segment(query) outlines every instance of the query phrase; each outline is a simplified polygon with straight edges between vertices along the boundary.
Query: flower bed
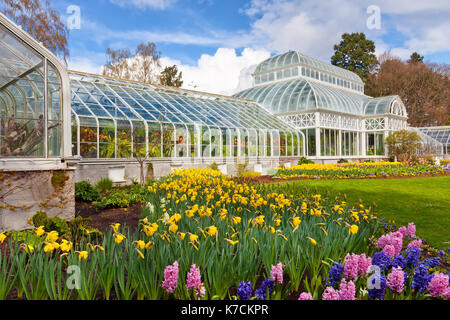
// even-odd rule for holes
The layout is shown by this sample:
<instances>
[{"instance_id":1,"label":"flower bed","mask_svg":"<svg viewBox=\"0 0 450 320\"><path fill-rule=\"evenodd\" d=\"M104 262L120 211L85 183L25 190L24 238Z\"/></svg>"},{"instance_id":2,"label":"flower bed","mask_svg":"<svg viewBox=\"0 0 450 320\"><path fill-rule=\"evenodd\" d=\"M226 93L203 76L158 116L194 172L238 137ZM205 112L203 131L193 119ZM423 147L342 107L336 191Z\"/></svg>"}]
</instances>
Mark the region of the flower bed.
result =
<instances>
[{"instance_id":1,"label":"flower bed","mask_svg":"<svg viewBox=\"0 0 450 320\"><path fill-rule=\"evenodd\" d=\"M426 164L408 165L396 162L377 162L369 163L352 163L330 164L304 164L298 165L288 168L280 167L274 177L282 179L302 178L317 179L351 179L360 178L364 179L371 178L400 177L411 176L438 175L445 174L445 171L440 167L431 166Z\"/></svg>"},{"instance_id":2,"label":"flower bed","mask_svg":"<svg viewBox=\"0 0 450 320\"><path fill-rule=\"evenodd\" d=\"M353 208L343 201L325 199L321 195L301 193L289 186L251 186L236 182L214 170L193 170L173 171L170 176L147 187L149 202L146 206L138 230L133 231L129 228L115 224L100 238L91 239L89 233L78 242L61 237L54 231L37 226L32 237L21 240L1 234L0 242L8 243L8 255L2 251L0 263L0 298L53 299L138 299L297 299L302 291L304 297L322 298L329 275L329 267L333 261L341 261L349 253L372 255L374 248L371 243L379 224L375 215L361 204ZM351 297L352 287L350 280L333 290L338 291L338 298ZM74 282L73 274L77 269L80 279ZM75 285L74 289L65 285L68 279ZM389 254L392 249L382 247Z\"/></svg>"}]
</instances>

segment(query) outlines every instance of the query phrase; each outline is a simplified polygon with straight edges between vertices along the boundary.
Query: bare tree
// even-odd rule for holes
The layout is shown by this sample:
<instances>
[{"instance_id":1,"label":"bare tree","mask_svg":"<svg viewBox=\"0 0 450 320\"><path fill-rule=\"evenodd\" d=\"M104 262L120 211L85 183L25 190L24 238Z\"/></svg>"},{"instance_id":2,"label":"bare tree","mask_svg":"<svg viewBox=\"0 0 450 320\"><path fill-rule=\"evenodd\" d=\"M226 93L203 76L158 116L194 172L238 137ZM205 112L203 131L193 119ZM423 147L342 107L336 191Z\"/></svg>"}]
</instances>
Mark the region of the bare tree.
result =
<instances>
[{"instance_id":1,"label":"bare tree","mask_svg":"<svg viewBox=\"0 0 450 320\"><path fill-rule=\"evenodd\" d=\"M366 94L376 97L397 94L400 96L405 104L409 117L408 121L410 125L419 127L422 126L429 126L442 125L446 123L449 117L450 105L450 79L441 69L435 68L430 68L424 63L409 64L405 63L396 57L387 53L380 56L380 66L378 72L370 75L366 84Z\"/></svg>"},{"instance_id":2,"label":"bare tree","mask_svg":"<svg viewBox=\"0 0 450 320\"><path fill-rule=\"evenodd\" d=\"M159 76L158 72L160 67L160 60L161 52L156 49L156 44L152 42L138 44L134 54L127 48L114 50L108 48L106 52L107 58L107 62L103 69L103 75L147 83L159 83Z\"/></svg>"},{"instance_id":3,"label":"bare tree","mask_svg":"<svg viewBox=\"0 0 450 320\"><path fill-rule=\"evenodd\" d=\"M0 4L0 10L13 21L34 37L37 41L41 42L44 46L57 55L63 58L66 63L69 56L68 42L69 30L58 12L51 7L49 1L29 0L2 0Z\"/></svg>"}]
</instances>

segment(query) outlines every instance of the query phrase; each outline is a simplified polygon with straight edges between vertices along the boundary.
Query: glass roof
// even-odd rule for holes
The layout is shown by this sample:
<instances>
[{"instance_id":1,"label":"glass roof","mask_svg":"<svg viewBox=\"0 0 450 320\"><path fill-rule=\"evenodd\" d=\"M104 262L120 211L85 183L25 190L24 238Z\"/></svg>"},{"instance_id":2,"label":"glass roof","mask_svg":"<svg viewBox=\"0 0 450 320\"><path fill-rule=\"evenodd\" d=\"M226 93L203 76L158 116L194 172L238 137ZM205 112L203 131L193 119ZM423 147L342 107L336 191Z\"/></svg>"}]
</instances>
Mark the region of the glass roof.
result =
<instances>
[{"instance_id":1,"label":"glass roof","mask_svg":"<svg viewBox=\"0 0 450 320\"><path fill-rule=\"evenodd\" d=\"M71 81L72 99L72 111L75 115L100 119L133 120L179 124L196 124L216 127L254 129L274 129L284 131L296 131L292 127L273 116L266 110L254 102L210 94L206 94L180 89L166 88L127 81L107 78L70 71L69 76Z\"/></svg>"},{"instance_id":2,"label":"glass roof","mask_svg":"<svg viewBox=\"0 0 450 320\"><path fill-rule=\"evenodd\" d=\"M245 90L236 94L235 97L248 99L256 101L274 114L319 109L327 109L350 114L359 115L363 115L363 102L365 101L363 96L336 89L316 82L311 82L304 79L293 79L291 80L259 86Z\"/></svg>"},{"instance_id":3,"label":"glass roof","mask_svg":"<svg viewBox=\"0 0 450 320\"><path fill-rule=\"evenodd\" d=\"M354 81L358 83L363 84L363 82L360 77L356 74L352 72L347 70L305 55L295 51L290 51L285 53L274 56L264 61L257 66L254 72L256 74L270 71L276 69L298 64L311 67L323 72L348 79Z\"/></svg>"},{"instance_id":4,"label":"glass roof","mask_svg":"<svg viewBox=\"0 0 450 320\"><path fill-rule=\"evenodd\" d=\"M445 145L450 145L450 126L443 126L439 127L421 127L417 128L417 129L436 140Z\"/></svg>"},{"instance_id":5,"label":"glass roof","mask_svg":"<svg viewBox=\"0 0 450 320\"><path fill-rule=\"evenodd\" d=\"M393 96L388 96L376 98L372 98L369 100L367 100L364 106L364 111L365 115L369 115L384 114L388 113L397 115L402 116L407 116L405 107L397 95L391 95Z\"/></svg>"}]
</instances>

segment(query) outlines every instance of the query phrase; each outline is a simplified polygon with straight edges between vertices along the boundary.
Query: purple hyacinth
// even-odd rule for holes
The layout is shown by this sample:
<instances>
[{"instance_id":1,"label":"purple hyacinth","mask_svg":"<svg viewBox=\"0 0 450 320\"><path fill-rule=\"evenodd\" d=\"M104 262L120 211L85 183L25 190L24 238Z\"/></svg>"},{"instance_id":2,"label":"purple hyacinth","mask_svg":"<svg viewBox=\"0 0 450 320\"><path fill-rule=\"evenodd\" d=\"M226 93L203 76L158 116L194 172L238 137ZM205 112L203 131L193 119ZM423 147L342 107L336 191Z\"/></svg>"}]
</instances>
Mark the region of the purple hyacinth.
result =
<instances>
[{"instance_id":1,"label":"purple hyacinth","mask_svg":"<svg viewBox=\"0 0 450 320\"><path fill-rule=\"evenodd\" d=\"M370 279L369 298L372 299L376 299L383 300L385 295L386 287L386 278L380 273L375 273Z\"/></svg>"},{"instance_id":2,"label":"purple hyacinth","mask_svg":"<svg viewBox=\"0 0 450 320\"><path fill-rule=\"evenodd\" d=\"M406 257L407 267L412 269L413 268L418 264L420 256L420 250L416 248L408 248L406 251Z\"/></svg>"},{"instance_id":3,"label":"purple hyacinth","mask_svg":"<svg viewBox=\"0 0 450 320\"><path fill-rule=\"evenodd\" d=\"M242 281L239 285L237 291L239 298L238 300L250 300L250 299L252 296L252 282L250 281L246 282Z\"/></svg>"},{"instance_id":4,"label":"purple hyacinth","mask_svg":"<svg viewBox=\"0 0 450 320\"><path fill-rule=\"evenodd\" d=\"M429 282L432 278L433 275L429 275L427 266L423 264L420 264L414 271L413 277L413 281L411 285L411 287L417 291L424 291L427 287Z\"/></svg>"},{"instance_id":5,"label":"purple hyacinth","mask_svg":"<svg viewBox=\"0 0 450 320\"><path fill-rule=\"evenodd\" d=\"M407 262L405 257L402 255L400 254L396 256L393 259L391 264L393 268L395 267L399 267L403 269L407 268L406 267Z\"/></svg>"},{"instance_id":6,"label":"purple hyacinth","mask_svg":"<svg viewBox=\"0 0 450 320\"><path fill-rule=\"evenodd\" d=\"M266 300L267 290L268 287L269 291L269 295L271 296L273 292L273 281L270 279L265 279L262 283L260 287L255 291L255 296L260 300Z\"/></svg>"},{"instance_id":7,"label":"purple hyacinth","mask_svg":"<svg viewBox=\"0 0 450 320\"><path fill-rule=\"evenodd\" d=\"M344 268L344 266L340 263L336 261L333 261L333 263L331 267L329 272L329 276L327 279L327 286L331 286L334 287L340 283L340 281Z\"/></svg>"},{"instance_id":8,"label":"purple hyacinth","mask_svg":"<svg viewBox=\"0 0 450 320\"><path fill-rule=\"evenodd\" d=\"M423 261L423 264L431 268L433 268L439 265L440 263L440 257L433 257L435 258L430 258Z\"/></svg>"},{"instance_id":9,"label":"purple hyacinth","mask_svg":"<svg viewBox=\"0 0 450 320\"><path fill-rule=\"evenodd\" d=\"M385 272L388 271L391 265L391 260L389 254L388 254L383 251L379 251L374 254L372 258L372 265L377 265L381 270Z\"/></svg>"}]
</instances>

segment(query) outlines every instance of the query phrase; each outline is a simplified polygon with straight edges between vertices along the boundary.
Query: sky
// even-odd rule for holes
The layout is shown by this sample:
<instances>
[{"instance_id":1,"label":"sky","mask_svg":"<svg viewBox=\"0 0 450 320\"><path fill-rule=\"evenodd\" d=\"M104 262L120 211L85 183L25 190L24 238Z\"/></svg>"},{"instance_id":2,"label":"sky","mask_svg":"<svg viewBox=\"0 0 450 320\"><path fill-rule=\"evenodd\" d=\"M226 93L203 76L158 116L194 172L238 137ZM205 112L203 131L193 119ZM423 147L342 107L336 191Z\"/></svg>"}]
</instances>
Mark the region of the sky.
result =
<instances>
[{"instance_id":1,"label":"sky","mask_svg":"<svg viewBox=\"0 0 450 320\"><path fill-rule=\"evenodd\" d=\"M450 64L450 0L445 0L230 0L53 0L52 4L71 25L69 40L70 58L68 64L70 69L99 74L106 60L106 49L130 48L132 52L140 42L154 41L162 54L161 62L163 67L176 64L183 73L184 88L229 95L251 86L251 74L257 64L273 55L290 50L296 50L329 63L334 51L333 46L339 42L343 33L364 32L368 39L375 41L377 55L387 51L405 60L415 51L425 56L425 61Z\"/></svg>"}]
</instances>

